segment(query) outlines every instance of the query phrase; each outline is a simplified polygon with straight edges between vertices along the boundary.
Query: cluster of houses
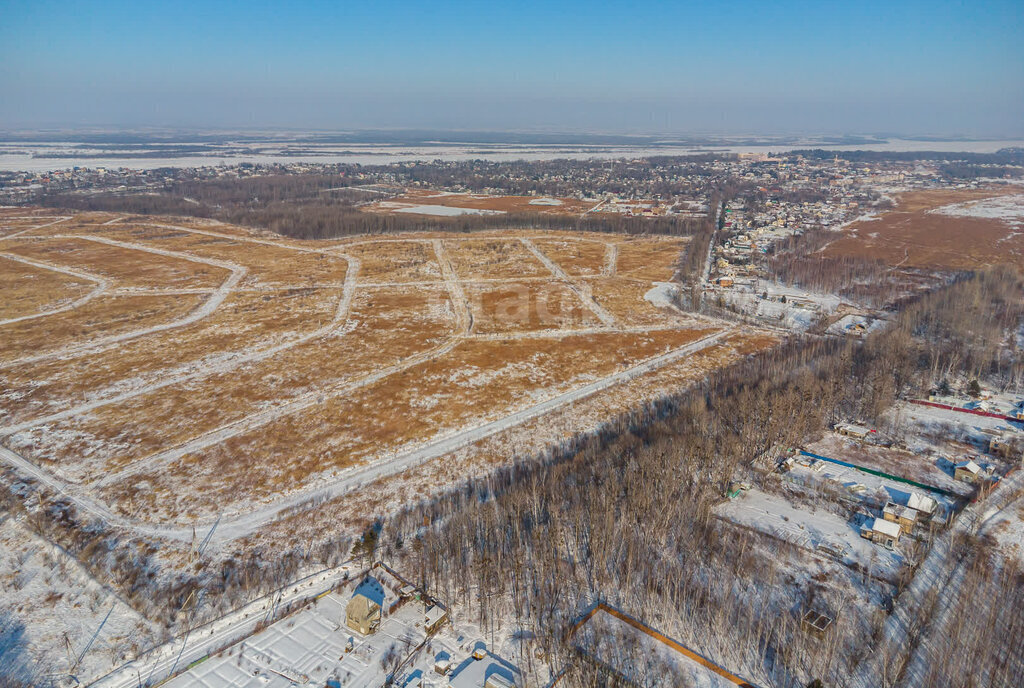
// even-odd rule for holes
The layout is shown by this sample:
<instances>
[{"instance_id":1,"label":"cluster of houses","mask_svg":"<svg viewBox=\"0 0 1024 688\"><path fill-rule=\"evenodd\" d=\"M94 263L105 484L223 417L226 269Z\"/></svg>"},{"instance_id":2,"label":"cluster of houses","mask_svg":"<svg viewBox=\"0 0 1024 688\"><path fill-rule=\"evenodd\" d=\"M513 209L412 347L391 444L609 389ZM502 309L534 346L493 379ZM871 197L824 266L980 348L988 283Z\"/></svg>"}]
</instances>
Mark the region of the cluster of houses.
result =
<instances>
[{"instance_id":1,"label":"cluster of houses","mask_svg":"<svg viewBox=\"0 0 1024 688\"><path fill-rule=\"evenodd\" d=\"M938 503L934 498L912 492L905 506L891 501L887 502L883 509L881 518L870 518L861 525L860 536L890 549L894 549L903 534L912 534L917 523L930 521L938 512Z\"/></svg>"}]
</instances>

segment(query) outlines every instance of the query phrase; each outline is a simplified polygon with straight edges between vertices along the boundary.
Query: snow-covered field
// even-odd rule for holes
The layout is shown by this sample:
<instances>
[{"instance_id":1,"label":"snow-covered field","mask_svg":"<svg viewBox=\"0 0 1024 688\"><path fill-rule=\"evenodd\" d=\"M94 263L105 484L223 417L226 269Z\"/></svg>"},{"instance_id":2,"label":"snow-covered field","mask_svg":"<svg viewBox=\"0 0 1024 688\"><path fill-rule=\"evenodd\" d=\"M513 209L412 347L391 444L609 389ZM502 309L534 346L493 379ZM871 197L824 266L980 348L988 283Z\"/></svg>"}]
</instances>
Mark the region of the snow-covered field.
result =
<instances>
[{"instance_id":1,"label":"snow-covered field","mask_svg":"<svg viewBox=\"0 0 1024 688\"><path fill-rule=\"evenodd\" d=\"M673 676L674 684L698 688L729 688L741 684L714 671L685 653L674 640L663 641L637 628L621 618L603 609L598 609L573 636L573 643L589 656L607 666L637 685L661 685L660 680L667 675Z\"/></svg>"},{"instance_id":2,"label":"snow-covered field","mask_svg":"<svg viewBox=\"0 0 1024 688\"><path fill-rule=\"evenodd\" d=\"M842 302L841 298L835 295L808 291L771 282L758 281L749 285L741 284L728 288L716 288L715 294L721 296L725 302L737 307L743 312L772 322L790 329L806 330L823 315L835 312Z\"/></svg>"},{"instance_id":3,"label":"snow-covered field","mask_svg":"<svg viewBox=\"0 0 1024 688\"><path fill-rule=\"evenodd\" d=\"M1024 227L1024 195L1006 195L942 206L928 212L957 217L967 217L997 219L1005 222L1015 229Z\"/></svg>"},{"instance_id":4,"label":"snow-covered field","mask_svg":"<svg viewBox=\"0 0 1024 688\"><path fill-rule=\"evenodd\" d=\"M16 677L26 668L75 674L84 685L134 655L136 651L151 644L157 635L157 629L93 578L76 560L61 549L40 538L14 517L0 515L0 616L13 615L0 628L0 683L7 672Z\"/></svg>"},{"instance_id":5,"label":"snow-covered field","mask_svg":"<svg viewBox=\"0 0 1024 688\"><path fill-rule=\"evenodd\" d=\"M716 512L719 516L739 524L749 526L767 534L773 535L804 548L814 550L822 546L834 552L841 552L844 562L860 564L873 572L890 576L895 575L903 563L903 556L860 537L860 523L845 519L827 510L798 507L782 496L751 489L740 496L717 507Z\"/></svg>"},{"instance_id":6,"label":"snow-covered field","mask_svg":"<svg viewBox=\"0 0 1024 688\"><path fill-rule=\"evenodd\" d=\"M415 205L396 208L392 212L401 213L441 216L480 215L497 215L504 214L504 211L498 210L477 209L439 205Z\"/></svg>"}]
</instances>

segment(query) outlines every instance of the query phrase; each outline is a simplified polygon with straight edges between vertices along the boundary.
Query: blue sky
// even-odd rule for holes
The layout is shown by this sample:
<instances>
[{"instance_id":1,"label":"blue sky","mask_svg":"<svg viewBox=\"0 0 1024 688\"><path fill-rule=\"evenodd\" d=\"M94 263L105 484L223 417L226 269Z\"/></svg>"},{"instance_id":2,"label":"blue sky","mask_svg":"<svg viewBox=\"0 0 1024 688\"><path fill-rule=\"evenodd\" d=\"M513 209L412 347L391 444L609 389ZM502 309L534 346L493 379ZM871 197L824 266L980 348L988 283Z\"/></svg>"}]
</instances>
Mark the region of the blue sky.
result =
<instances>
[{"instance_id":1,"label":"blue sky","mask_svg":"<svg viewBox=\"0 0 1024 688\"><path fill-rule=\"evenodd\" d=\"M654 132L887 132L1020 136L1024 130L1024 2L611 2L514 3L308 2L0 2L0 127L71 125L220 127L549 129Z\"/></svg>"}]
</instances>

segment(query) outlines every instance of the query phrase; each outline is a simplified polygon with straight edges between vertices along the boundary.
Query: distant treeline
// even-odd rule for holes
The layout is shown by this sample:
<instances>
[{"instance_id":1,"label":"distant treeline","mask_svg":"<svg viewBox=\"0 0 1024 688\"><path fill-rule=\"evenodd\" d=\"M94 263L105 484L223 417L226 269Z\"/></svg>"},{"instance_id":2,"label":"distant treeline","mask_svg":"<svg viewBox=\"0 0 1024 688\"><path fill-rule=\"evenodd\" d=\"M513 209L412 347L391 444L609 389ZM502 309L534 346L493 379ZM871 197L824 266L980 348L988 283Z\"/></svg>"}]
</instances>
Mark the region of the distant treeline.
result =
<instances>
[{"instance_id":1,"label":"distant treeline","mask_svg":"<svg viewBox=\"0 0 1024 688\"><path fill-rule=\"evenodd\" d=\"M690 236L705 229L708 219L667 217L642 218L619 215L589 215L581 217L534 213L491 215L463 215L449 218L403 214L364 213L357 205L358 190L338 194L352 183L343 177L316 174L290 175L283 174L250 178L176 182L158 193L100 193L87 195L68 193L50 195L40 200L43 205L81 211L104 211L124 213L171 215L210 218L241 225L266 229L297 239L321 239L366 234L385 234L419 231L446 231L465 232L511 228L544 228L632 234L656 234Z\"/></svg>"}]
</instances>

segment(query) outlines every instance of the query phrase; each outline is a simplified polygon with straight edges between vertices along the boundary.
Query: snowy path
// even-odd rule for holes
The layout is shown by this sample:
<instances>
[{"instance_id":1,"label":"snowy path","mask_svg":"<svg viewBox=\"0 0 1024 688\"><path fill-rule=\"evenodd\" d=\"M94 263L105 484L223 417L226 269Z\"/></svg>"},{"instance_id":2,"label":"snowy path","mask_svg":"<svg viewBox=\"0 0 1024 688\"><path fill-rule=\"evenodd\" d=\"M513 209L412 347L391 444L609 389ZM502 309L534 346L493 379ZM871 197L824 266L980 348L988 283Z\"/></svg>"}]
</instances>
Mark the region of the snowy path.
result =
<instances>
[{"instance_id":1,"label":"snowy path","mask_svg":"<svg viewBox=\"0 0 1024 688\"><path fill-rule=\"evenodd\" d=\"M184 317L173 321L94 340L3 363L0 368L4 368L58 358L66 358L81 355L122 342L155 333L186 326L202 319L214 312L241 281L247 272L246 268L230 263L212 259L198 258L192 255L94 236L62 235L53 235L54 239L73 239L89 241L195 262L229 270L231 274L211 295L204 303Z\"/></svg>"},{"instance_id":2,"label":"snowy path","mask_svg":"<svg viewBox=\"0 0 1024 688\"><path fill-rule=\"evenodd\" d=\"M598 392L651 372L715 344L733 332L728 328L619 372L492 421L482 423L430 441L422 446L384 461L355 468L326 483L311 485L280 500L245 513L223 515L213 536L214 541L230 541L251 534L312 497L333 498L344 494L370 481L389 476L472 444L505 430L546 414L565 405L584 399ZM33 477L57 492L68 497L79 509L112 525L146 535L191 542L194 528L209 528L213 523L199 523L182 526L145 523L115 514L105 505L10 450L0 446L0 460L22 473ZM455 339L443 346L452 348L460 340ZM177 450L184 453L184 445Z\"/></svg>"},{"instance_id":3,"label":"snowy path","mask_svg":"<svg viewBox=\"0 0 1024 688\"><path fill-rule=\"evenodd\" d=\"M458 318L458 332L468 334L473 329L473 317L468 300L446 253L443 246L443 242L439 239L435 239L431 242L441 270L443 277Z\"/></svg>"},{"instance_id":4,"label":"snowy path","mask_svg":"<svg viewBox=\"0 0 1024 688\"><path fill-rule=\"evenodd\" d=\"M86 295L66 305L32 314L0 321L0 326L43 317L65 312L79 307L92 300L109 289L111 285L110 281L103 277L82 271L78 271L53 264L7 253L0 253L0 257L33 266L42 269L64 274L95 283L97 286Z\"/></svg>"},{"instance_id":5,"label":"snowy path","mask_svg":"<svg viewBox=\"0 0 1024 688\"><path fill-rule=\"evenodd\" d=\"M615 276L617 272L618 250L618 243L606 243L606 248L605 263L602 272L602 276Z\"/></svg>"},{"instance_id":6,"label":"snowy path","mask_svg":"<svg viewBox=\"0 0 1024 688\"><path fill-rule=\"evenodd\" d=\"M107 405L119 403L135 397L151 393L169 386L228 372L246 363L261 361L305 343L333 332L348 319L353 295L357 285L357 277L360 265L357 259L349 258L349 263L344 290L332 320L324 326L299 337L267 348L244 352L227 359L200 366L190 363L173 370L166 370L157 382L135 388L129 391L105 397L55 413L6 427L0 427L0 437L23 431L30 428L84 414Z\"/></svg>"},{"instance_id":7,"label":"snowy path","mask_svg":"<svg viewBox=\"0 0 1024 688\"><path fill-rule=\"evenodd\" d=\"M595 301L589 291L577 284L563 269L541 252L531 240L526 238L520 238L520 242L539 260L546 266L553 276L562 281L577 295L584 307L591 311L606 327L614 327L616 322L613 316Z\"/></svg>"},{"instance_id":8,"label":"snowy path","mask_svg":"<svg viewBox=\"0 0 1024 688\"><path fill-rule=\"evenodd\" d=\"M28 233L34 231L55 225L66 221L72 219L72 216L68 216L64 217L60 217L50 222L18 231L7 236L0 237L3 240L8 240Z\"/></svg>"}]
</instances>

